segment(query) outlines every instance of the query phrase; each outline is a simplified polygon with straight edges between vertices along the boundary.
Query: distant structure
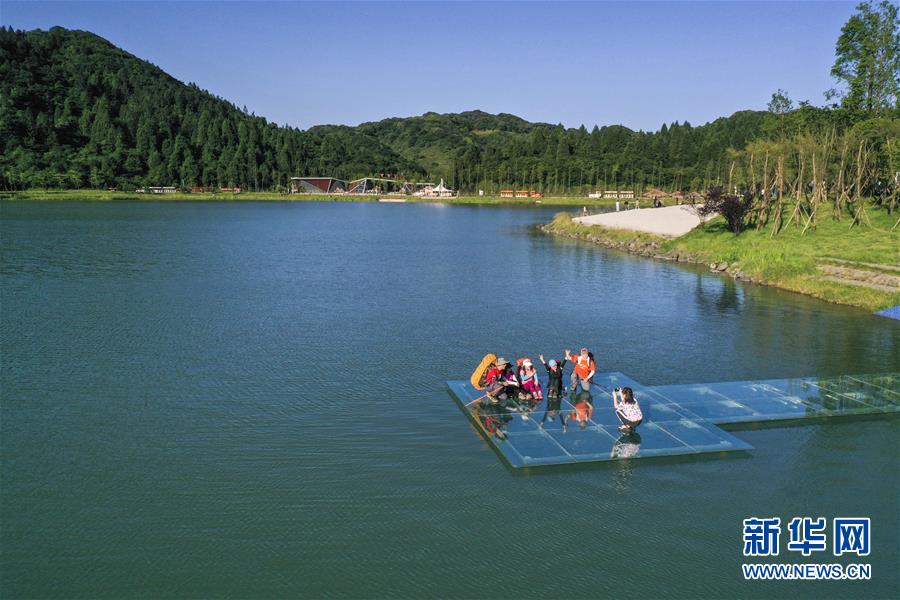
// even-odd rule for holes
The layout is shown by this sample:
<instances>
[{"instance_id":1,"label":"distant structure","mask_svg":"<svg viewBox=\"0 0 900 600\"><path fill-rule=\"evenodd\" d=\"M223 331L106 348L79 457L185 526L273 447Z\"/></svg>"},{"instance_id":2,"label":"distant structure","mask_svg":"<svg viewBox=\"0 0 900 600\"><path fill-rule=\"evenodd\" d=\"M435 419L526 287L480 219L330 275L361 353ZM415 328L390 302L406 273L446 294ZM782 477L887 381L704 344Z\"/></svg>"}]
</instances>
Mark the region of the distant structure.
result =
<instances>
[{"instance_id":1,"label":"distant structure","mask_svg":"<svg viewBox=\"0 0 900 600\"><path fill-rule=\"evenodd\" d=\"M425 197L452 197L457 195L455 191L447 187L446 186L442 178L437 186L430 187L426 187L420 191L415 192L414 195Z\"/></svg>"},{"instance_id":2,"label":"distant structure","mask_svg":"<svg viewBox=\"0 0 900 600\"><path fill-rule=\"evenodd\" d=\"M635 196L634 191L630 190L605 190L607 191L591 193L587 197L594 199L604 198L605 199L633 199Z\"/></svg>"},{"instance_id":3,"label":"distant structure","mask_svg":"<svg viewBox=\"0 0 900 600\"><path fill-rule=\"evenodd\" d=\"M169 193L176 193L177 189L173 186L154 186L150 187L142 188L138 188L134 191L137 193L166 194Z\"/></svg>"},{"instance_id":4,"label":"distant structure","mask_svg":"<svg viewBox=\"0 0 900 600\"><path fill-rule=\"evenodd\" d=\"M456 195L453 191L446 187L443 181L438 185L429 182L415 183L397 178L377 177L367 177L349 181L331 177L291 177L290 182L290 193L296 194L359 195L365 194L408 195L431 197L446 197Z\"/></svg>"},{"instance_id":5,"label":"distant structure","mask_svg":"<svg viewBox=\"0 0 900 600\"><path fill-rule=\"evenodd\" d=\"M410 187L408 193L412 195L421 197L432 192L437 185L431 182L420 182L418 183L406 184Z\"/></svg>"},{"instance_id":6,"label":"distant structure","mask_svg":"<svg viewBox=\"0 0 900 600\"><path fill-rule=\"evenodd\" d=\"M291 177L291 193L335 194L343 194L347 187L347 182L339 179L328 177Z\"/></svg>"},{"instance_id":7,"label":"distant structure","mask_svg":"<svg viewBox=\"0 0 900 600\"><path fill-rule=\"evenodd\" d=\"M543 198L543 194L537 191L505 189L506 190L501 190L499 194L501 198Z\"/></svg>"}]
</instances>

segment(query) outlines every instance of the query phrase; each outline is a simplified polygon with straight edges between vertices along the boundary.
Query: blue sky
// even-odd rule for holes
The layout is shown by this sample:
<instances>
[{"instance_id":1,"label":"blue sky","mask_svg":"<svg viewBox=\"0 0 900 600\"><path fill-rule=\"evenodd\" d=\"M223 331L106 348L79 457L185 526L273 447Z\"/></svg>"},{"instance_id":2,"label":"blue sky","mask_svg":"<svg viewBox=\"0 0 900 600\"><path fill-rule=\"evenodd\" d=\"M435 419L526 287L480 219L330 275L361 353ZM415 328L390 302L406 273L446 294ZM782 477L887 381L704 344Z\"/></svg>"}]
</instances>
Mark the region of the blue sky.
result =
<instances>
[{"instance_id":1,"label":"blue sky","mask_svg":"<svg viewBox=\"0 0 900 600\"><path fill-rule=\"evenodd\" d=\"M763 109L776 88L786 89L792 99L823 103L823 92L834 85L829 73L840 28L854 11L855 2L482 3L146 2L22 2L0 0L0 23L19 29L49 28L55 25L91 31L186 82L191 82L275 122L304 128L323 123L355 124L389 117L476 109L512 113L529 120L588 126L620 123L635 129L656 130L662 123L687 120L696 125L745 109Z\"/></svg>"}]
</instances>

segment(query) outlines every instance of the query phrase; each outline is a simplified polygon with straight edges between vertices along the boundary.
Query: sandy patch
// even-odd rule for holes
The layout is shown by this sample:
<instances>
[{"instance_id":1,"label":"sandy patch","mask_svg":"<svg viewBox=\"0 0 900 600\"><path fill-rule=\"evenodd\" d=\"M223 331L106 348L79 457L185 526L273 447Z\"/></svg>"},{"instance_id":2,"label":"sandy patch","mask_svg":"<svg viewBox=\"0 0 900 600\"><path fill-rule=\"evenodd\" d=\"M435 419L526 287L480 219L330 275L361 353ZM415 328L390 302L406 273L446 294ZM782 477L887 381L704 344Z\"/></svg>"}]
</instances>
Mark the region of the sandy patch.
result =
<instances>
[{"instance_id":1,"label":"sandy patch","mask_svg":"<svg viewBox=\"0 0 900 600\"><path fill-rule=\"evenodd\" d=\"M622 229L649 233L667 237L678 237L687 233L699 225L701 220L688 205L657 208L633 209L624 211L607 213L582 217L576 217L574 221L587 225L598 225L609 228ZM708 221L716 215L712 215L703 220Z\"/></svg>"}]
</instances>

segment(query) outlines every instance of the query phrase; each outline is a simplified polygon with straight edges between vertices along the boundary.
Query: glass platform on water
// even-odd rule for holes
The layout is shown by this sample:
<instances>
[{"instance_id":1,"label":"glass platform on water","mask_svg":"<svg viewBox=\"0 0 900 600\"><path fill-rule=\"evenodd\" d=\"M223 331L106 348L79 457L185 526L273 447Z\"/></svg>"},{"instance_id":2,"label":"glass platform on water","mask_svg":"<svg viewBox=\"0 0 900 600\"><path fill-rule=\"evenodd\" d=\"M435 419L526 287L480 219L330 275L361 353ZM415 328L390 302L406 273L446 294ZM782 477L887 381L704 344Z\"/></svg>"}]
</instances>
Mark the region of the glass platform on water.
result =
<instances>
[{"instance_id":1,"label":"glass platform on water","mask_svg":"<svg viewBox=\"0 0 900 600\"><path fill-rule=\"evenodd\" d=\"M803 378L655 386L645 386L620 372L596 374L588 396L568 395L549 407L546 399L532 406L523 403L500 406L479 400L485 393L472 387L468 381L448 381L450 392L489 442L510 466L514 468L637 458L748 450L753 448L718 425L852 415L892 413L900 411L900 373L845 376L829 378ZM645 417L635 433L625 435L618 431L619 422L612 407L611 390L623 386L631 387ZM589 419L579 423L575 404L582 400L591 402L594 411ZM545 379L541 388L547 389Z\"/></svg>"}]
</instances>

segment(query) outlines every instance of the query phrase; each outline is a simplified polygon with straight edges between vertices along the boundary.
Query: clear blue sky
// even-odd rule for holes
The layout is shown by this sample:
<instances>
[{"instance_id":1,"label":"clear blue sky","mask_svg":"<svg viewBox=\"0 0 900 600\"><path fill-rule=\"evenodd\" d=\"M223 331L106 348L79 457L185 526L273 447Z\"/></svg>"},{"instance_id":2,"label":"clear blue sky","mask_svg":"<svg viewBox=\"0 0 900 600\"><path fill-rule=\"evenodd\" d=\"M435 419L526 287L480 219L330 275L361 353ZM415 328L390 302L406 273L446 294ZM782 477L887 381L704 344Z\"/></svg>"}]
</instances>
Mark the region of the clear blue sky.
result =
<instances>
[{"instance_id":1,"label":"clear blue sky","mask_svg":"<svg viewBox=\"0 0 900 600\"><path fill-rule=\"evenodd\" d=\"M763 109L776 88L786 89L792 99L823 103L823 92L834 85L829 73L840 28L854 11L855 2L485 3L135 2L22 2L0 0L0 23L19 29L47 29L55 25L92 31L186 82L191 82L275 122L304 128L323 123L355 124L390 117L476 109L512 113L529 120L587 126L621 123L634 129L656 130L664 122L689 120L695 126L742 109Z\"/></svg>"}]
</instances>

